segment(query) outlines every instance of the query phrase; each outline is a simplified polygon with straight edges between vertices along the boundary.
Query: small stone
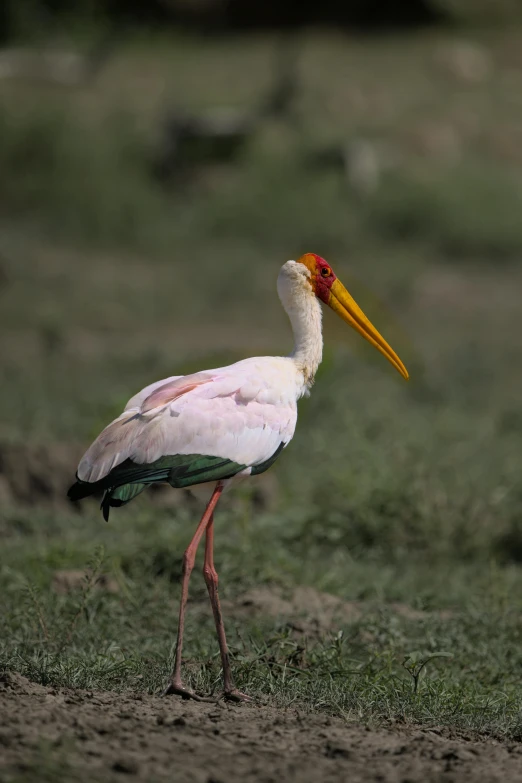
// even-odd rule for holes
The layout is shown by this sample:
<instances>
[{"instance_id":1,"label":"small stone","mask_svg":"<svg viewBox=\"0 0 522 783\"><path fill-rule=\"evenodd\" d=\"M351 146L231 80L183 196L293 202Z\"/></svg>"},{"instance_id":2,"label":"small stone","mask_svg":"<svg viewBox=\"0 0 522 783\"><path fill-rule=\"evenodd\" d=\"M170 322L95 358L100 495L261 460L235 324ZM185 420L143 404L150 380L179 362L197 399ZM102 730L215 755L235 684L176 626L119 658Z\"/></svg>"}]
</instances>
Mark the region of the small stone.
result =
<instances>
[{"instance_id":1,"label":"small stone","mask_svg":"<svg viewBox=\"0 0 522 783\"><path fill-rule=\"evenodd\" d=\"M137 774L139 770L139 766L137 762L133 759L118 759L113 763L112 768L115 772L126 774Z\"/></svg>"},{"instance_id":2,"label":"small stone","mask_svg":"<svg viewBox=\"0 0 522 783\"><path fill-rule=\"evenodd\" d=\"M341 742L335 741L330 741L326 744L325 755L329 758L348 758L352 755L352 751L348 746Z\"/></svg>"}]
</instances>

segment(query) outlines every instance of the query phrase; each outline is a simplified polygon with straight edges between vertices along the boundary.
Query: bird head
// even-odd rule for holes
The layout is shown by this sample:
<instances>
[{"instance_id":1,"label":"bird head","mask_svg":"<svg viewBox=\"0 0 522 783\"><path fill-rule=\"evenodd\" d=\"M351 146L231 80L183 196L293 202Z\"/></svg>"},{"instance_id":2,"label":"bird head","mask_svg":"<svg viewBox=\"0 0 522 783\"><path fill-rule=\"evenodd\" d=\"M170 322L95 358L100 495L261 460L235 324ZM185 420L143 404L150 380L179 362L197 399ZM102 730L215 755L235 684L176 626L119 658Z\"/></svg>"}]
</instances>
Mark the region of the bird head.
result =
<instances>
[{"instance_id":1,"label":"bird head","mask_svg":"<svg viewBox=\"0 0 522 783\"><path fill-rule=\"evenodd\" d=\"M341 282L334 273L330 264L321 257L312 253L307 253L300 257L296 263L296 271L300 270L304 275L307 284L315 296L327 305L377 349L380 353L384 355L388 360L405 379L409 378L408 371L398 356L380 334L363 312Z\"/></svg>"}]
</instances>

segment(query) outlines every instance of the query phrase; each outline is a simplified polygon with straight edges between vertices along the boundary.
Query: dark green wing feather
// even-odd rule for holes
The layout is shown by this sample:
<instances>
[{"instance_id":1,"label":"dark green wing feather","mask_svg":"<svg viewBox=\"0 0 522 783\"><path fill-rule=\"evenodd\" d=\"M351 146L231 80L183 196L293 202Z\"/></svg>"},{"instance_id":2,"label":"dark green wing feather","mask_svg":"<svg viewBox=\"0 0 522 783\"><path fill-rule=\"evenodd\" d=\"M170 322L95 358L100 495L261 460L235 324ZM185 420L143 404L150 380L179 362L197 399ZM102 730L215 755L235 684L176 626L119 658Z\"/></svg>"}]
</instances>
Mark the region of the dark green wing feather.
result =
<instances>
[{"instance_id":1,"label":"dark green wing feather","mask_svg":"<svg viewBox=\"0 0 522 783\"><path fill-rule=\"evenodd\" d=\"M247 466L222 457L195 454L166 456L146 465L137 464L128 459L113 469L107 476L96 482L84 482L79 479L68 491L68 497L75 501L104 490L104 494L101 506L104 518L108 519L110 507L118 507L127 503L139 494L150 484L159 482L168 483L175 488L184 488L202 483L227 479L244 470ZM281 443L275 453L263 463L252 467L252 475L262 473L271 466L285 445Z\"/></svg>"},{"instance_id":2,"label":"dark green wing feather","mask_svg":"<svg viewBox=\"0 0 522 783\"><path fill-rule=\"evenodd\" d=\"M276 460L286 444L282 443L281 442L279 446L272 456L262 463L251 467L251 475L257 475L262 473L269 469Z\"/></svg>"},{"instance_id":3,"label":"dark green wing feather","mask_svg":"<svg viewBox=\"0 0 522 783\"><path fill-rule=\"evenodd\" d=\"M188 463L185 455L178 455L172 459L177 461L171 467L167 481L172 487L182 488L201 483L221 480L232 477L248 467L225 458L200 455L190 455L191 459Z\"/></svg>"},{"instance_id":4,"label":"dark green wing feather","mask_svg":"<svg viewBox=\"0 0 522 783\"><path fill-rule=\"evenodd\" d=\"M164 457L146 465L139 465L129 459L114 468L106 477L96 482L84 482L79 479L68 491L68 497L75 501L104 490L104 494L101 506L104 518L108 520L110 507L119 507L129 502L152 483L165 482L176 488L185 488L196 484L230 478L247 467L224 458L204 455L173 455Z\"/></svg>"}]
</instances>

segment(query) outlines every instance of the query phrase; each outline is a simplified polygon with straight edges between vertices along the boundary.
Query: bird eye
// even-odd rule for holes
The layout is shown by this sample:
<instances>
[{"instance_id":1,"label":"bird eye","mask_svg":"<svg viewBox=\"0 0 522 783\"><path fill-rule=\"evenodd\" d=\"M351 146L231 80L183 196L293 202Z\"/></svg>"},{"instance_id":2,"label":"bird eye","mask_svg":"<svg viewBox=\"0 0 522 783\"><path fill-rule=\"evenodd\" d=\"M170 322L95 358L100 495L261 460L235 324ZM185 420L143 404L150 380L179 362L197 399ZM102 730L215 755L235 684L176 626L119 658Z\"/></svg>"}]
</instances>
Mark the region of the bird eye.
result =
<instances>
[{"instance_id":1,"label":"bird eye","mask_svg":"<svg viewBox=\"0 0 522 783\"><path fill-rule=\"evenodd\" d=\"M321 275L324 277L329 277L331 273L331 270L327 267L322 267L321 270Z\"/></svg>"}]
</instances>

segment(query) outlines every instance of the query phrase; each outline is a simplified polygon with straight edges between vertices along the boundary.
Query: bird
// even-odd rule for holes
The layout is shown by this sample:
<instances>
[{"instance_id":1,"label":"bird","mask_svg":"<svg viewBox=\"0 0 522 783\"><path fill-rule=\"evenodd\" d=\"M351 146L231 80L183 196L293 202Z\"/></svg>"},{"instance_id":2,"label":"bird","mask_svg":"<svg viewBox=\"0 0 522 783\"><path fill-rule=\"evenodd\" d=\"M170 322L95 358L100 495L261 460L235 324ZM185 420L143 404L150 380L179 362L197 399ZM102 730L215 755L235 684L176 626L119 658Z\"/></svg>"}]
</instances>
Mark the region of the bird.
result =
<instances>
[{"instance_id":1,"label":"bird","mask_svg":"<svg viewBox=\"0 0 522 783\"><path fill-rule=\"evenodd\" d=\"M279 41L275 51L273 70L273 82L257 104L249 109L239 109L229 106L216 107L201 113L196 113L174 106L169 107L161 122L161 136L160 147L152 160L152 175L165 185L196 172L197 167L211 163L229 164L237 162L250 141L265 125L267 121L277 120L286 122L290 125L295 122L293 107L298 92L297 45L286 35Z\"/></svg>"},{"instance_id":2,"label":"bird","mask_svg":"<svg viewBox=\"0 0 522 783\"><path fill-rule=\"evenodd\" d=\"M75 483L67 493L73 502L102 491L101 510L106 521L111 508L124 506L149 486L158 482L170 484L174 488L184 488L199 484L210 484L211 497L182 560L181 594L174 668L164 693L200 700L208 700L185 685L182 678L182 650L189 582L200 540L205 536L203 572L214 617L221 658L224 699L232 701L249 701L250 697L237 689L234 684L218 592L218 576L214 563L214 512L223 491L240 478L260 474L270 468L292 439L296 426L298 401L309 393L322 358L322 303L329 307L379 351L406 380L410 377L402 361L373 325L335 274L330 264L317 254L307 252L297 260L289 260L281 267L277 280L277 291L294 333L295 347L290 355L246 358L228 366L164 379L147 386L131 398L120 415L104 429L88 449L79 463Z\"/></svg>"}]
</instances>

